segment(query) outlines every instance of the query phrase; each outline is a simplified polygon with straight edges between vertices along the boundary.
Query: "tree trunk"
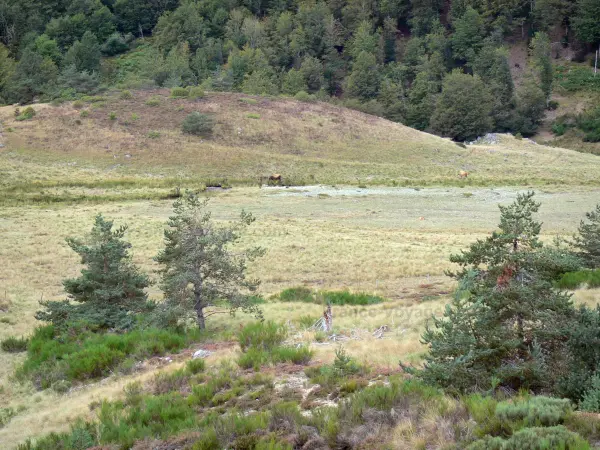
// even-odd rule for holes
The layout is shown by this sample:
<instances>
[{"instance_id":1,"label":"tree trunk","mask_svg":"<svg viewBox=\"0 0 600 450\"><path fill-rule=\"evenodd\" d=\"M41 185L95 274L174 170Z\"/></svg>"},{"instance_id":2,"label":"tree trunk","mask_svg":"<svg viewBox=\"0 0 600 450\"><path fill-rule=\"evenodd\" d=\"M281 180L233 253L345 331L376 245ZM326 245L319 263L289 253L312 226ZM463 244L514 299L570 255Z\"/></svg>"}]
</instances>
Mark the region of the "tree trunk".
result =
<instances>
[{"instance_id":1,"label":"tree trunk","mask_svg":"<svg viewBox=\"0 0 600 450\"><path fill-rule=\"evenodd\" d=\"M194 291L195 299L195 308L197 316L197 322L199 329L204 330L205 328L205 318L203 310L204 309L204 305L202 301L200 288Z\"/></svg>"}]
</instances>

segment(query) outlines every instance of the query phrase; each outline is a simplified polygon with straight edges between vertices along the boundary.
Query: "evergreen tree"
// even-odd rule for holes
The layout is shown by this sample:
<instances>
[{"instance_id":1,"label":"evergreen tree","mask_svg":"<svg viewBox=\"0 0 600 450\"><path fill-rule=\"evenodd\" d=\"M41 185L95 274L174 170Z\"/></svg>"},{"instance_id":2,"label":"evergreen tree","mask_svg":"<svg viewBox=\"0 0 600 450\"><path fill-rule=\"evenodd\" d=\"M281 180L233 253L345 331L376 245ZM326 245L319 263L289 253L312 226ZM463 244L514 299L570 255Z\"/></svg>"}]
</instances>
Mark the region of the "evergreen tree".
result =
<instances>
[{"instance_id":1,"label":"evergreen tree","mask_svg":"<svg viewBox=\"0 0 600 450\"><path fill-rule=\"evenodd\" d=\"M596 0L577 0L575 17L573 19L573 28L578 38L583 42L594 44L600 43L600 22L598 19L600 16L600 3Z\"/></svg>"},{"instance_id":2,"label":"evergreen tree","mask_svg":"<svg viewBox=\"0 0 600 450\"><path fill-rule=\"evenodd\" d=\"M346 92L348 96L357 98L365 101L376 97L379 89L380 80L379 77L379 69L374 55L363 51L358 56L352 67L352 71L347 78L346 83Z\"/></svg>"},{"instance_id":3,"label":"evergreen tree","mask_svg":"<svg viewBox=\"0 0 600 450\"><path fill-rule=\"evenodd\" d=\"M550 40L547 34L543 32L537 32L531 42L530 47L532 60L537 73L537 76L540 87L544 93L547 101L549 101L552 92L553 70L551 59L551 47Z\"/></svg>"},{"instance_id":4,"label":"evergreen tree","mask_svg":"<svg viewBox=\"0 0 600 450\"><path fill-rule=\"evenodd\" d=\"M437 99L440 89L440 84L428 71L423 70L417 74L415 81L412 84L408 94L404 123L419 130L424 130L429 128L430 120L435 109Z\"/></svg>"},{"instance_id":5,"label":"evergreen tree","mask_svg":"<svg viewBox=\"0 0 600 450\"><path fill-rule=\"evenodd\" d=\"M7 99L11 102L16 102L29 103L38 96L46 94L52 91L58 76L58 69L52 60L43 57L31 49L26 49L12 73L12 77L7 86L6 93Z\"/></svg>"},{"instance_id":6,"label":"evergreen tree","mask_svg":"<svg viewBox=\"0 0 600 450\"><path fill-rule=\"evenodd\" d=\"M558 379L568 371L566 364L566 335L576 313L569 296L553 289L546 266L557 263L544 249L539 239L542 224L533 219L539 208L531 193L518 195L516 200L509 206L500 206L501 215L499 229L486 239L475 241L466 252L451 257L451 261L460 265L462 269L458 273L450 274L459 281L459 289L441 319L433 318L434 328L428 327L422 339L431 349L423 370L416 373L425 381L464 392L485 389L498 385L518 389L523 388L537 391L554 387Z\"/></svg>"},{"instance_id":7,"label":"evergreen tree","mask_svg":"<svg viewBox=\"0 0 600 450\"><path fill-rule=\"evenodd\" d=\"M442 90L431 119L432 128L444 136L448 136L456 140L462 141L475 138L484 134L490 130L492 126L491 116L492 108L492 102L490 94L485 85L479 77L464 74L456 70L444 78Z\"/></svg>"},{"instance_id":8,"label":"evergreen tree","mask_svg":"<svg viewBox=\"0 0 600 450\"><path fill-rule=\"evenodd\" d=\"M532 135L536 132L544 117L547 103L545 94L535 81L530 78L526 78L522 84L518 89L516 99L517 103L516 114L512 128L514 132L520 132L523 136L528 136Z\"/></svg>"},{"instance_id":9,"label":"evergreen tree","mask_svg":"<svg viewBox=\"0 0 600 450\"><path fill-rule=\"evenodd\" d=\"M300 68L300 72L302 75L306 84L307 89L303 89L310 93L314 93L318 92L321 88L324 82L323 75L323 67L321 62L316 58L308 56L303 59L302 64Z\"/></svg>"},{"instance_id":10,"label":"evergreen tree","mask_svg":"<svg viewBox=\"0 0 600 450\"><path fill-rule=\"evenodd\" d=\"M87 30L80 41L76 41L66 54L65 59L65 65L73 65L80 72L97 72L100 68L101 49L96 36Z\"/></svg>"},{"instance_id":11,"label":"evergreen tree","mask_svg":"<svg viewBox=\"0 0 600 450\"><path fill-rule=\"evenodd\" d=\"M466 61L469 65L473 63L483 43L485 36L485 32L483 20L479 14L475 9L469 7L462 16L453 23L454 33L452 36L452 48L456 59Z\"/></svg>"},{"instance_id":12,"label":"evergreen tree","mask_svg":"<svg viewBox=\"0 0 600 450\"><path fill-rule=\"evenodd\" d=\"M243 212L238 222L229 226L217 227L211 219L211 215L207 208L207 200L203 201L193 194L188 192L173 204L173 214L169 219L165 233L165 248L154 258L162 267L160 272L162 277L161 285L165 295L164 310L175 321L194 317L200 329L204 329L206 317L216 313L226 311L233 313L238 310L260 314L259 310L251 301L249 295L256 291L259 281L246 278L246 264L265 253L261 248L255 248L240 252L233 252L230 246L238 242L244 229L254 221L253 215Z\"/></svg>"},{"instance_id":13,"label":"evergreen tree","mask_svg":"<svg viewBox=\"0 0 600 450\"><path fill-rule=\"evenodd\" d=\"M62 302L44 302L45 310L35 314L38 320L51 321L55 326L64 327L73 322L83 322L95 329L109 329L124 330L132 327L135 322L134 313L142 311L148 306L145 290L149 284L148 277L133 264L129 252L131 245L123 239L127 229L124 225L113 231L113 222L105 219L102 215L97 215L91 233L86 240L67 238L68 246L79 255L84 266L79 277L62 281L69 300Z\"/></svg>"},{"instance_id":14,"label":"evergreen tree","mask_svg":"<svg viewBox=\"0 0 600 450\"><path fill-rule=\"evenodd\" d=\"M516 104L513 79L510 70L508 52L505 48L500 48L491 40L487 40L473 65L473 70L475 74L480 76L489 89L492 99L492 116L496 130L503 131L510 130L514 124L513 121L514 111Z\"/></svg>"},{"instance_id":15,"label":"evergreen tree","mask_svg":"<svg viewBox=\"0 0 600 450\"><path fill-rule=\"evenodd\" d=\"M309 91L303 74L299 70L295 69L291 69L284 77L282 85L282 92L289 95L294 95L301 91Z\"/></svg>"},{"instance_id":16,"label":"evergreen tree","mask_svg":"<svg viewBox=\"0 0 600 450\"><path fill-rule=\"evenodd\" d=\"M599 203L593 211L586 213L587 222L582 220L579 225L578 232L574 237L573 246L577 249L577 253L589 268L600 268L600 205Z\"/></svg>"}]
</instances>

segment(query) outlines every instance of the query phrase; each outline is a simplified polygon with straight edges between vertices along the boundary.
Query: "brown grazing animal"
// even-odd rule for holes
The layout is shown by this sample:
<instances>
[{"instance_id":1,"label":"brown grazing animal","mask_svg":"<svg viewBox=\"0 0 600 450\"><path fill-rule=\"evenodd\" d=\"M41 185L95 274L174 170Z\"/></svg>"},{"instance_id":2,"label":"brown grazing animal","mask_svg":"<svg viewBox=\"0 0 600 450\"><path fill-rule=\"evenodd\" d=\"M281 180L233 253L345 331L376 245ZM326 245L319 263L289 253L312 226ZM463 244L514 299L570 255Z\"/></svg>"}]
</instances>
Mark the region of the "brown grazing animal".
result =
<instances>
[{"instance_id":1,"label":"brown grazing animal","mask_svg":"<svg viewBox=\"0 0 600 450\"><path fill-rule=\"evenodd\" d=\"M269 176L269 181L270 183L274 183L281 184L282 178L281 174L271 174L273 175Z\"/></svg>"},{"instance_id":2,"label":"brown grazing animal","mask_svg":"<svg viewBox=\"0 0 600 450\"><path fill-rule=\"evenodd\" d=\"M467 171L461 170L459 173L459 178L463 179L468 177L469 173Z\"/></svg>"}]
</instances>

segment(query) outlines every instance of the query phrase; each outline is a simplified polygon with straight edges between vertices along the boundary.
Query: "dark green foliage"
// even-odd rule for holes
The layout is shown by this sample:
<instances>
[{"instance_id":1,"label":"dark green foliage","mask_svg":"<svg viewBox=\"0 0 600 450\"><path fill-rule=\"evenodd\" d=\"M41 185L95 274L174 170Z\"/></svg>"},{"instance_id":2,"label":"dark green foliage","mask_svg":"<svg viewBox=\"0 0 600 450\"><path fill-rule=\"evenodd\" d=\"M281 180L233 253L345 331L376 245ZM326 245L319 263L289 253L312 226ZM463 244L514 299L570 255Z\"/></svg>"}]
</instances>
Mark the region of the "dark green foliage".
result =
<instances>
[{"instance_id":1,"label":"dark green foliage","mask_svg":"<svg viewBox=\"0 0 600 450\"><path fill-rule=\"evenodd\" d=\"M237 333L237 339L243 352L250 348L254 348L264 350L270 350L283 342L287 336L287 331L285 327L272 321L268 321L264 322L257 322L246 325Z\"/></svg>"},{"instance_id":2,"label":"dark green foliage","mask_svg":"<svg viewBox=\"0 0 600 450\"><path fill-rule=\"evenodd\" d=\"M304 287L298 287L294 288L288 288L283 290L278 296L281 301L288 302L295 302L299 301L302 302L311 303L315 301L313 292L311 289Z\"/></svg>"},{"instance_id":3,"label":"dark green foliage","mask_svg":"<svg viewBox=\"0 0 600 450\"><path fill-rule=\"evenodd\" d=\"M242 251L230 249L231 245L237 243L246 227L253 223L254 219L252 215L242 211L239 221L227 226L217 227L211 219L211 215L207 208L207 200L202 200L189 191L185 195L176 200L173 205L173 215L169 218L165 232L165 248L154 258L161 266L161 286L165 295L160 312L166 322L175 326L187 318L194 317L200 329L205 329L206 308L210 309L209 314L213 314L217 311L233 313L240 310L260 316L260 309L251 299L259 284L258 280L246 278L246 263L264 255L264 250L257 247Z\"/></svg>"},{"instance_id":4,"label":"dark green foliage","mask_svg":"<svg viewBox=\"0 0 600 450\"><path fill-rule=\"evenodd\" d=\"M560 377L556 389L558 395L569 398L575 402L580 402L586 390L590 388L592 378L597 372L600 367L600 307L592 308L582 306L576 311L575 320L566 332L567 341L566 362L569 370Z\"/></svg>"},{"instance_id":5,"label":"dark green foliage","mask_svg":"<svg viewBox=\"0 0 600 450\"><path fill-rule=\"evenodd\" d=\"M519 194L515 202L508 206L500 206L501 216L499 229L486 239L477 241L466 251L451 257L451 261L460 265L463 270L453 275L459 281L459 288L453 301L447 307L442 319L433 318L434 328L428 327L422 339L431 348L424 369L415 373L428 382L460 391L486 389L500 385L508 386L514 389L525 388L533 390L555 389L561 377L570 373L566 361L568 356L565 334L575 323L575 311L569 296L553 289L551 276L555 271L556 262L545 252L539 238L541 224L533 219L539 208L531 193Z\"/></svg>"},{"instance_id":6,"label":"dark green foliage","mask_svg":"<svg viewBox=\"0 0 600 450\"><path fill-rule=\"evenodd\" d=\"M454 53L454 57L458 59L463 60L470 64L474 62L477 55L482 45L485 36L484 21L476 10L468 7L462 16L453 22L454 32L452 39L452 46Z\"/></svg>"},{"instance_id":7,"label":"dark green foliage","mask_svg":"<svg viewBox=\"0 0 600 450\"><path fill-rule=\"evenodd\" d=\"M586 133L583 141L592 142L600 142L600 106L590 111L587 111L579 115L577 122L577 126Z\"/></svg>"},{"instance_id":8,"label":"dark green foliage","mask_svg":"<svg viewBox=\"0 0 600 450\"><path fill-rule=\"evenodd\" d=\"M523 450L527 449L544 450L562 449L567 450L586 450L591 448L587 442L580 436L561 425L553 427L546 427L524 428L516 432L509 439L504 439L497 437L488 437L471 444L467 450Z\"/></svg>"},{"instance_id":9,"label":"dark green foliage","mask_svg":"<svg viewBox=\"0 0 600 450\"><path fill-rule=\"evenodd\" d=\"M600 25L596 19L596 18L600 16L600 5L597 1L591 0L577 0L576 5L576 13L573 19L573 26L576 34L579 39L584 42L593 43L597 44L600 40Z\"/></svg>"},{"instance_id":10,"label":"dark green foliage","mask_svg":"<svg viewBox=\"0 0 600 450\"><path fill-rule=\"evenodd\" d=\"M585 392L581 401L579 404L579 408L584 411L600 413L600 375L597 374L592 377L590 381L589 386Z\"/></svg>"},{"instance_id":11,"label":"dark green foliage","mask_svg":"<svg viewBox=\"0 0 600 450\"><path fill-rule=\"evenodd\" d=\"M20 338L10 337L5 339L1 341L0 347L4 351L10 353L16 353L23 352L27 351L28 343L28 339L22 337Z\"/></svg>"},{"instance_id":12,"label":"dark green foliage","mask_svg":"<svg viewBox=\"0 0 600 450\"><path fill-rule=\"evenodd\" d=\"M152 329L138 330L123 334L95 334L85 330L72 328L66 333L61 333L53 326L37 328L29 342L27 359L18 371L18 375L30 378L38 388L45 389L60 381L82 381L102 377L117 369L128 357L137 359L163 355L167 352L179 351L193 339L194 335L187 336L173 331Z\"/></svg>"},{"instance_id":13,"label":"dark green foliage","mask_svg":"<svg viewBox=\"0 0 600 450\"><path fill-rule=\"evenodd\" d=\"M112 33L107 39L101 47L101 51L103 55L110 56L114 56L125 52L129 50L129 46L124 37L119 33Z\"/></svg>"},{"instance_id":14,"label":"dark green foliage","mask_svg":"<svg viewBox=\"0 0 600 450\"><path fill-rule=\"evenodd\" d=\"M380 79L379 70L376 59L374 55L363 50L358 56L346 81L346 94L351 97L355 97L365 101L376 97L379 90Z\"/></svg>"},{"instance_id":15,"label":"dark green foliage","mask_svg":"<svg viewBox=\"0 0 600 450\"><path fill-rule=\"evenodd\" d=\"M89 94L95 94L99 89L100 81L96 72L79 71L75 65L72 64L64 68L59 78L59 83L62 89L71 90L76 93Z\"/></svg>"},{"instance_id":16,"label":"dark green foliage","mask_svg":"<svg viewBox=\"0 0 600 450\"><path fill-rule=\"evenodd\" d=\"M600 287L600 269L595 270L588 270L573 272L568 272L561 276L561 278L556 282L556 286L562 289L570 289L572 290L577 289L585 285L590 288Z\"/></svg>"},{"instance_id":17,"label":"dark green foliage","mask_svg":"<svg viewBox=\"0 0 600 450\"><path fill-rule=\"evenodd\" d=\"M475 138L484 134L492 129L491 115L492 111L492 101L491 96L485 85L479 77L465 74L455 71L444 78L442 91L431 119L431 124L434 129L441 134L452 138L458 141L462 141Z\"/></svg>"},{"instance_id":18,"label":"dark green foliage","mask_svg":"<svg viewBox=\"0 0 600 450\"><path fill-rule=\"evenodd\" d=\"M105 219L102 215L97 215L91 233L85 241L69 237L66 242L81 258L81 262L85 267L78 278L64 280L63 284L69 300L62 302L51 301L42 303L45 309L36 313L36 319L49 322L61 329L66 329L74 323L83 323L95 330L103 330L112 329L120 331L130 329L135 321L133 314L148 309L147 295L144 290L149 284L148 277L144 274L132 263L129 251L132 245L123 240L127 227L123 226L113 231L113 222Z\"/></svg>"},{"instance_id":19,"label":"dark green foliage","mask_svg":"<svg viewBox=\"0 0 600 450\"><path fill-rule=\"evenodd\" d=\"M101 49L97 37L93 33L86 31L80 41L76 41L68 51L65 56L65 65L74 65L78 72L95 72L99 70L100 66Z\"/></svg>"},{"instance_id":20,"label":"dark green foliage","mask_svg":"<svg viewBox=\"0 0 600 450\"><path fill-rule=\"evenodd\" d=\"M571 402L567 399L560 399L541 396L536 396L526 400L514 401L506 401L498 403L496 407L495 414L499 419L508 422L522 422L527 426L554 426L562 423L567 415L573 412Z\"/></svg>"},{"instance_id":21,"label":"dark green foliage","mask_svg":"<svg viewBox=\"0 0 600 450\"><path fill-rule=\"evenodd\" d=\"M238 359L238 365L245 369L253 368L257 371L263 365L270 363L291 362L295 364L305 364L309 362L312 357L312 353L306 346L296 347L290 347L281 345L287 336L287 332L286 328L271 321L265 322L257 322L247 325L240 330L237 335L239 343L243 353Z\"/></svg>"},{"instance_id":22,"label":"dark green foliage","mask_svg":"<svg viewBox=\"0 0 600 450\"><path fill-rule=\"evenodd\" d=\"M192 374L196 374L204 371L206 366L205 361L200 358L196 358L198 359L193 359L189 361L186 364L186 370Z\"/></svg>"},{"instance_id":23,"label":"dark green foliage","mask_svg":"<svg viewBox=\"0 0 600 450\"><path fill-rule=\"evenodd\" d=\"M600 268L600 202L593 211L586 213L586 220L579 223L578 233L574 237L573 245L577 251L579 256L585 263L587 267L594 268Z\"/></svg>"},{"instance_id":24,"label":"dark green foliage","mask_svg":"<svg viewBox=\"0 0 600 450\"><path fill-rule=\"evenodd\" d=\"M189 134L200 136L209 136L212 134L214 126L214 119L210 115L204 114L197 112L193 112L187 116L182 124L182 130L184 133Z\"/></svg>"},{"instance_id":25,"label":"dark green foliage","mask_svg":"<svg viewBox=\"0 0 600 450\"><path fill-rule=\"evenodd\" d=\"M553 69L551 59L551 45L550 40L547 34L543 32L537 32L531 42L530 48L534 66L537 72L537 76L540 87L544 93L547 101L548 101L552 92L553 74Z\"/></svg>"},{"instance_id":26,"label":"dark green foliage","mask_svg":"<svg viewBox=\"0 0 600 450\"><path fill-rule=\"evenodd\" d=\"M296 288L289 288L282 291L278 296L279 300L285 302L298 302L339 305L369 305L381 303L386 300L380 296L363 293L352 293L348 291L314 291L305 287L298 287Z\"/></svg>"}]
</instances>

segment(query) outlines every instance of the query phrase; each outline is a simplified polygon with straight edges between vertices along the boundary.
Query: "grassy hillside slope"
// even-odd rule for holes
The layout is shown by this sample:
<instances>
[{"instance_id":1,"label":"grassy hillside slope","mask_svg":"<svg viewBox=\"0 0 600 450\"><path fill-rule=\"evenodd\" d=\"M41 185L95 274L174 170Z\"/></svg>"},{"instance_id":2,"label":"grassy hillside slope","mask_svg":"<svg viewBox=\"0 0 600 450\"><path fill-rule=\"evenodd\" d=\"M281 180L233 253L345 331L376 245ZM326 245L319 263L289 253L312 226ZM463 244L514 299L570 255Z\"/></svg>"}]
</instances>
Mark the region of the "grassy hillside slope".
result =
<instances>
[{"instance_id":1,"label":"grassy hillside slope","mask_svg":"<svg viewBox=\"0 0 600 450\"><path fill-rule=\"evenodd\" d=\"M0 108L3 131L0 153L0 196L4 201L29 199L54 201L94 196L122 198L158 198L177 185L194 186L225 180L230 184L257 184L260 177L279 172L287 184L444 185L538 185L542 184L599 185L597 156L542 146L503 135L497 145L474 145L462 148L450 141L376 117L323 103L306 103L289 99L251 98L236 94L215 93L198 100L169 98L168 90L133 92L133 98L125 99L117 93L77 104L66 103L59 106L33 105L37 113L33 119L16 122L14 106ZM182 134L180 127L186 115L194 111L214 114L216 121L213 137L208 139ZM462 169L470 172L468 180L460 180L458 174Z\"/></svg>"}]
</instances>

